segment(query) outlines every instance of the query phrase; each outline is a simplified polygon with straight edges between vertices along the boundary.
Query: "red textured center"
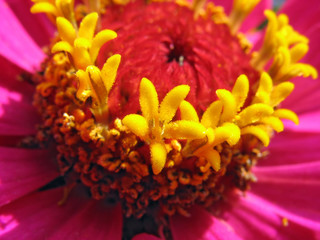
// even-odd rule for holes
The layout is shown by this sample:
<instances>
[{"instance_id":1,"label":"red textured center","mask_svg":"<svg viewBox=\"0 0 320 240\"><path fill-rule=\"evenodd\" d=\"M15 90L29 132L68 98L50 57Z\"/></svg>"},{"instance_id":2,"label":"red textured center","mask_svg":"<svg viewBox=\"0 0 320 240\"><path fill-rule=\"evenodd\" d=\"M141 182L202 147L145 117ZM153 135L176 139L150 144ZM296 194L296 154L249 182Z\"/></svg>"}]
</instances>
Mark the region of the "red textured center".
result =
<instances>
[{"instance_id":1,"label":"red textured center","mask_svg":"<svg viewBox=\"0 0 320 240\"><path fill-rule=\"evenodd\" d=\"M231 35L228 25L214 23L211 17L194 19L194 12L186 7L179 6L175 3L157 3L145 4L141 0L124 6L112 6L107 9L102 21L103 28L111 29L117 31L118 37L103 48L98 60L100 67L111 54L119 53L122 57L115 86L114 86L109 99L109 105L111 113L114 117L122 117L127 114L139 112L138 91L141 78L145 77L151 80L154 84L161 100L170 89L181 84L187 84L192 88L186 100L191 102L200 114L216 99L215 91L220 88L231 89L237 77L242 74L246 74L252 84L258 79L258 74L250 65L250 56L245 53L241 47L238 38Z\"/></svg>"}]
</instances>

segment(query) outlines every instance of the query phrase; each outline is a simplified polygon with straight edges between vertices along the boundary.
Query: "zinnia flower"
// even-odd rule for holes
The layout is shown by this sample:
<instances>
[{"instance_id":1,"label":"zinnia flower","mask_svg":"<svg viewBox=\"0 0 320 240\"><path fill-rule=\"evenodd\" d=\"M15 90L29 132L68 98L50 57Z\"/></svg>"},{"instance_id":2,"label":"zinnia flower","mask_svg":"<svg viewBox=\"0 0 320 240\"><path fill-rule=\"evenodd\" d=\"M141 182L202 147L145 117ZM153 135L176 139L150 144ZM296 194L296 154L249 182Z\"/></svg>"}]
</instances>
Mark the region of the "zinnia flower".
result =
<instances>
[{"instance_id":1,"label":"zinnia flower","mask_svg":"<svg viewBox=\"0 0 320 240\"><path fill-rule=\"evenodd\" d=\"M127 239L142 240L173 239L320 239L319 181L320 105L320 82L315 79L320 68L319 47L320 8L316 0L307 2L292 0L286 1L278 16L270 9L271 1L219 1L169 1L91 0L83 1L61 0L7 1L1 0L0 57L1 68L0 89L0 190L0 239ZM51 24L44 15L34 14L45 12Z\"/></svg>"}]
</instances>

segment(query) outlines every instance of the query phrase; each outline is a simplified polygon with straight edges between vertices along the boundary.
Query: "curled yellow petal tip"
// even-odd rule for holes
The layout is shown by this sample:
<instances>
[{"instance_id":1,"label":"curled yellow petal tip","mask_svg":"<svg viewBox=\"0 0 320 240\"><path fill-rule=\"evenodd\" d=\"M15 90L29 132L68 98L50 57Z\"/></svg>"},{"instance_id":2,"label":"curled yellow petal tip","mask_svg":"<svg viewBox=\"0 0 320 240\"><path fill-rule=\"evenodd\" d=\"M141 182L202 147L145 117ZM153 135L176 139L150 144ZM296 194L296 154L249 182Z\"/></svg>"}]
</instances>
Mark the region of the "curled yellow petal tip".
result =
<instances>
[{"instance_id":1,"label":"curled yellow petal tip","mask_svg":"<svg viewBox=\"0 0 320 240\"><path fill-rule=\"evenodd\" d=\"M170 90L162 101L160 105L159 112L159 120L166 123L170 122L176 113L181 103L186 97L190 91L190 87L187 85L180 85L176 87L175 87L171 90Z\"/></svg>"},{"instance_id":2,"label":"curled yellow petal tip","mask_svg":"<svg viewBox=\"0 0 320 240\"><path fill-rule=\"evenodd\" d=\"M181 120L177 121L166 124L165 129L164 136L168 138L179 139L200 139L205 137L206 133L206 128L201 124L196 122L184 120Z\"/></svg>"},{"instance_id":3,"label":"curled yellow petal tip","mask_svg":"<svg viewBox=\"0 0 320 240\"><path fill-rule=\"evenodd\" d=\"M270 142L270 138L268 134L264 129L264 126L260 126L256 125L258 126L248 126L244 128L241 129L241 135L249 134L253 135L259 139L263 144L266 148L268 146Z\"/></svg>"},{"instance_id":4,"label":"curled yellow petal tip","mask_svg":"<svg viewBox=\"0 0 320 240\"><path fill-rule=\"evenodd\" d=\"M131 130L134 134L142 138L144 138L149 132L148 123L145 118L137 114L130 114L126 116L125 116L122 121L124 126L125 126Z\"/></svg>"},{"instance_id":5,"label":"curled yellow petal tip","mask_svg":"<svg viewBox=\"0 0 320 240\"><path fill-rule=\"evenodd\" d=\"M190 121L199 122L199 118L197 113L194 107L188 102L184 100L185 101L182 101L179 107L181 115L181 119Z\"/></svg>"},{"instance_id":6,"label":"curled yellow petal tip","mask_svg":"<svg viewBox=\"0 0 320 240\"><path fill-rule=\"evenodd\" d=\"M281 119L285 119L289 120L293 122L297 125L299 124L299 119L297 115L297 114L292 111L288 109L278 109L274 112L273 116L277 117Z\"/></svg>"},{"instance_id":7,"label":"curled yellow petal tip","mask_svg":"<svg viewBox=\"0 0 320 240\"><path fill-rule=\"evenodd\" d=\"M150 146L151 161L152 169L154 174L157 175L162 171L165 165L167 156L167 152L164 144L163 143L159 143L155 142L157 143L152 143Z\"/></svg>"},{"instance_id":8,"label":"curled yellow petal tip","mask_svg":"<svg viewBox=\"0 0 320 240\"><path fill-rule=\"evenodd\" d=\"M158 114L159 101L158 100L158 95L154 86L152 82L146 78L142 78L141 82L140 83L140 95L139 100L143 116L148 120L152 119L157 118Z\"/></svg>"},{"instance_id":9,"label":"curled yellow petal tip","mask_svg":"<svg viewBox=\"0 0 320 240\"><path fill-rule=\"evenodd\" d=\"M230 91L223 89L218 89L216 92L217 95L220 100L222 101L223 105L223 109L221 117L221 121L223 122L230 121L233 119L236 114L237 108L237 106L235 98Z\"/></svg>"},{"instance_id":10,"label":"curled yellow petal tip","mask_svg":"<svg viewBox=\"0 0 320 240\"><path fill-rule=\"evenodd\" d=\"M237 107L238 112L244 104L248 94L249 90L249 81L246 75L243 74L238 77L232 90L232 93L235 98L237 106Z\"/></svg>"}]
</instances>

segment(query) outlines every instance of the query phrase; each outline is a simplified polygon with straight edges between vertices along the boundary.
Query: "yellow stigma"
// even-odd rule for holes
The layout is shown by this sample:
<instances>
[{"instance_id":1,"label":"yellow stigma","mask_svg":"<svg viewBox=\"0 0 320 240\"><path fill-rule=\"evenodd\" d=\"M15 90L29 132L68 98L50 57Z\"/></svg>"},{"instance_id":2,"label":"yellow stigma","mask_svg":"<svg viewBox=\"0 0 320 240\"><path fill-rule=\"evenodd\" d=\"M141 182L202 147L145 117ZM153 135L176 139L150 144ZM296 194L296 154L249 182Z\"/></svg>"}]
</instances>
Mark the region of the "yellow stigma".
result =
<instances>
[{"instance_id":1,"label":"yellow stigma","mask_svg":"<svg viewBox=\"0 0 320 240\"><path fill-rule=\"evenodd\" d=\"M108 108L107 110L108 96L116 78L117 70L120 63L121 58L122 57L118 54L112 56L108 59L104 65L101 70L95 66L91 65L86 68L86 71L79 69L76 74L79 82L77 91L76 95L78 99L84 102L91 96L92 102L92 106L91 110L99 122L108 122L107 116Z\"/></svg>"},{"instance_id":2,"label":"yellow stigma","mask_svg":"<svg viewBox=\"0 0 320 240\"><path fill-rule=\"evenodd\" d=\"M200 139L204 137L206 129L199 123L188 120L172 121L181 103L189 93L190 87L186 85L181 85L174 88L168 93L159 105L158 95L154 86L150 80L143 78L140 84L140 104L142 115L132 114L125 116L122 121L125 126L136 135L150 145L151 161L152 167L154 174L159 174L165 166L167 154L164 139Z\"/></svg>"}]
</instances>

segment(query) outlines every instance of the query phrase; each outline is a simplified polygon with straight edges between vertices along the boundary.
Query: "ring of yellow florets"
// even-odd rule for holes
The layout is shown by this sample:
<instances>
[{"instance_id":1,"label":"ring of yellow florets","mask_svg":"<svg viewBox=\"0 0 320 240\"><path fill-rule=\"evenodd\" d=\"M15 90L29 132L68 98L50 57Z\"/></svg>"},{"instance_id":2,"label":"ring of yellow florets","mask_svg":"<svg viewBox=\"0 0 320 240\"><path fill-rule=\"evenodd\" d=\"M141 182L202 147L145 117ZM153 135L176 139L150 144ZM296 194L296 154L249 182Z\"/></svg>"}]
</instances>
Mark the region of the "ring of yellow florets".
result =
<instances>
[{"instance_id":1,"label":"ring of yellow florets","mask_svg":"<svg viewBox=\"0 0 320 240\"><path fill-rule=\"evenodd\" d=\"M310 65L297 63L307 51L307 40L292 29L283 15L278 18L271 11L266 13L269 20L265 41L261 51L254 56L252 63L258 69L264 67L266 62L273 57L273 62L268 72L262 72L258 86L249 86L249 82L245 74L238 77L231 91L220 89L216 90L217 100L211 103L200 117L193 105L185 100L192 86L180 85L170 90L160 103L156 88L150 80L142 77L139 90L139 99L141 114L136 113L130 114L121 119L116 119L108 113L108 97L116 78L117 70L121 59L120 55L112 55L101 69L95 66L95 61L102 45L117 36L115 32L106 29L95 34L99 13L90 13L83 18L78 26L71 4L53 4L42 0L33 7L34 12L43 11L49 13L56 23L60 39L52 47L52 54L44 65L44 74L36 76L41 79L35 97L35 103L42 115L44 122L37 136L39 141L43 143L48 142L51 137L57 146L59 167L62 174L67 177L70 170L77 173L83 184L89 187L94 198L101 199L115 193L123 202L126 215L143 216L151 202L156 202L163 213L171 215L177 212L187 215L186 209L193 204L198 203L208 206L220 199L227 191L236 187L245 190L248 182L254 179L250 173L251 167L260 156L260 148L269 144L273 131L281 132L284 127L281 119L289 119L298 124L298 118L291 110L279 108L279 104L292 92L294 85L286 80L299 75L316 77L317 73ZM235 7L231 15L230 23L233 33L240 27L238 25L253 6L241 10L241 1L236 1ZM213 12L211 4L207 9L207 13L201 12L199 8L200 0L193 5L199 15ZM248 96L250 88L255 90L253 96ZM221 22L227 22L224 16Z\"/></svg>"}]
</instances>

